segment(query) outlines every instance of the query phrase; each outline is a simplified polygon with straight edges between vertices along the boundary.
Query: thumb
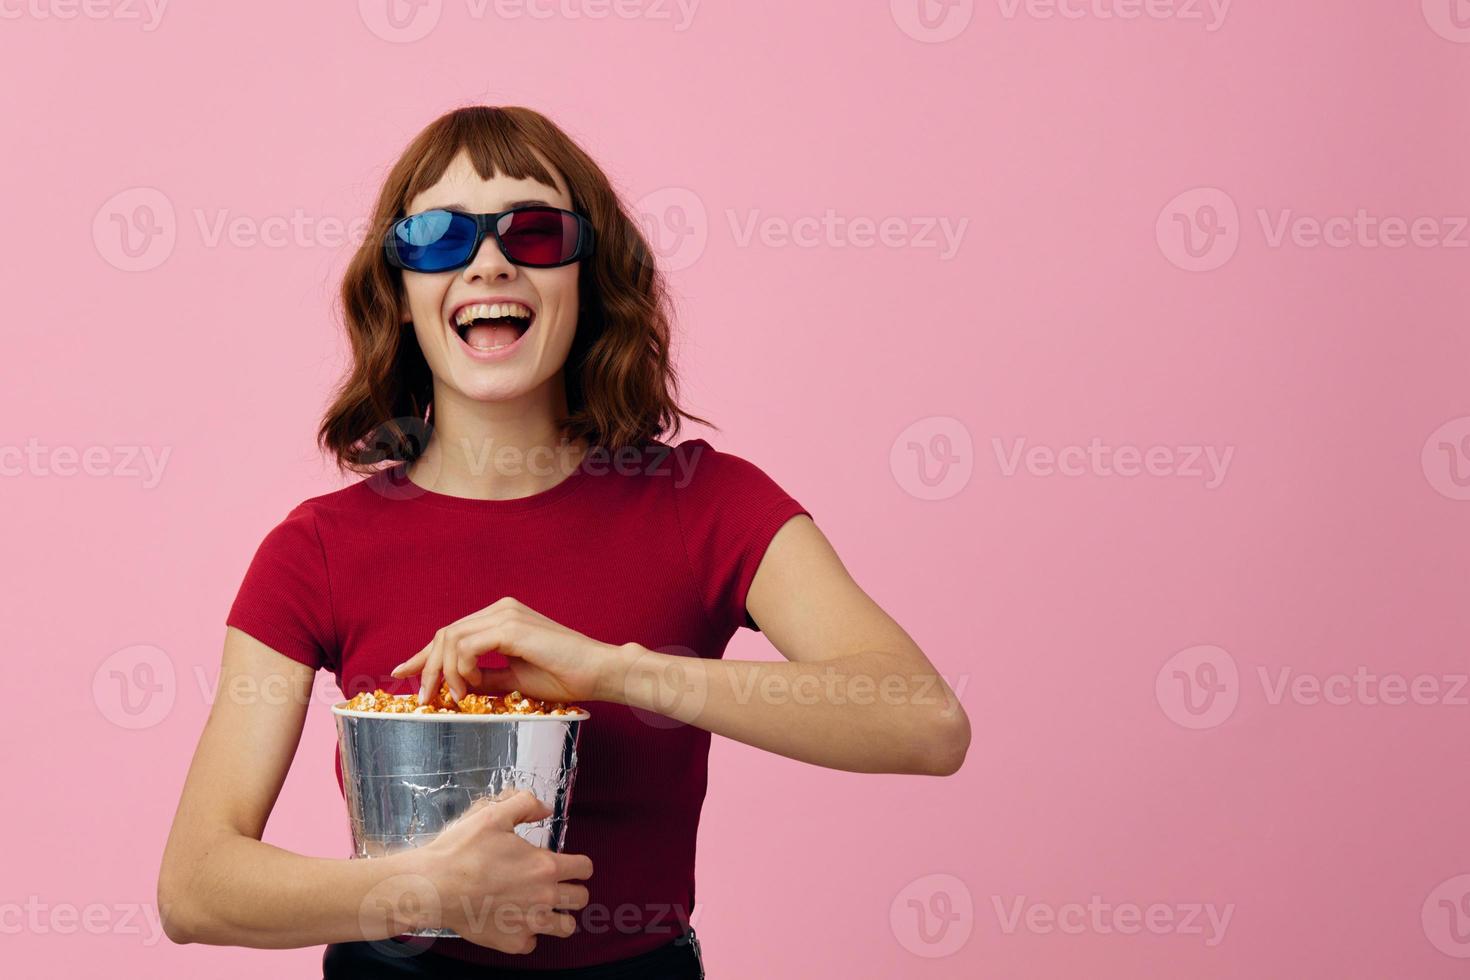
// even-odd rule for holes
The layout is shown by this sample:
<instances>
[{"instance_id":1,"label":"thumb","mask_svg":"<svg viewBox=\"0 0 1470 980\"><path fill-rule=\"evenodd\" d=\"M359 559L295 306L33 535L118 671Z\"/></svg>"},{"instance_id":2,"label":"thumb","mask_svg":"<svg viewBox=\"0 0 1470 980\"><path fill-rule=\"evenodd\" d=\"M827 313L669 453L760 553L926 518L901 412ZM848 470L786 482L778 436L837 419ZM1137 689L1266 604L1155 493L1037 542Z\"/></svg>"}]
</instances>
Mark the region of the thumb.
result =
<instances>
[{"instance_id":1,"label":"thumb","mask_svg":"<svg viewBox=\"0 0 1470 980\"><path fill-rule=\"evenodd\" d=\"M489 819L491 823L503 830L512 831L517 824L525 822L534 822L551 815L551 808L527 790L520 790L504 800L492 803L492 812Z\"/></svg>"}]
</instances>

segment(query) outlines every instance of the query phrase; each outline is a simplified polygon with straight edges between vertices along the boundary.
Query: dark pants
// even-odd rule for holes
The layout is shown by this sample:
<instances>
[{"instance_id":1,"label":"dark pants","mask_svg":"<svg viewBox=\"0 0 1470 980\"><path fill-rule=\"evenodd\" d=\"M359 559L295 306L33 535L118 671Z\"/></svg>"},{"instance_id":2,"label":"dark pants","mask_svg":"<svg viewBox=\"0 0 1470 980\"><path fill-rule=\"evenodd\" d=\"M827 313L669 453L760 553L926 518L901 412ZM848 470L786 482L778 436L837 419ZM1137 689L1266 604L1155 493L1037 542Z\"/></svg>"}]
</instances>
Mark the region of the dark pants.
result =
<instances>
[{"instance_id":1,"label":"dark pants","mask_svg":"<svg viewBox=\"0 0 1470 980\"><path fill-rule=\"evenodd\" d=\"M377 943L361 942L338 943L326 945L323 960L323 980L374 980L379 977L394 978L424 978L430 980L565 980L702 980L705 976L697 940L692 929L684 935L661 947L637 956L584 968L557 970L505 970L475 965L434 953L431 948L414 953L411 947L389 940Z\"/></svg>"}]
</instances>

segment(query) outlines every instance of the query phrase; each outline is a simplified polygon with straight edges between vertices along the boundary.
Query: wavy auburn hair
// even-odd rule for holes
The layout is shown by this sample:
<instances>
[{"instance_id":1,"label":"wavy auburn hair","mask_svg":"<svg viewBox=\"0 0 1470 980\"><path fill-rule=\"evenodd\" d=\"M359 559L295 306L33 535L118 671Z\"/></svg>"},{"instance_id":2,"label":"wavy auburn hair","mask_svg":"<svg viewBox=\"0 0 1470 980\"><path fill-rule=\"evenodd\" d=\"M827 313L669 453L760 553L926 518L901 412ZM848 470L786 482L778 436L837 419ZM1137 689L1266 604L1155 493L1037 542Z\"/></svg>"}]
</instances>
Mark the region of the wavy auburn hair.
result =
<instances>
[{"instance_id":1,"label":"wavy auburn hair","mask_svg":"<svg viewBox=\"0 0 1470 980\"><path fill-rule=\"evenodd\" d=\"M579 267L579 324L563 369L569 414L556 422L567 440L587 438L590 448L616 452L626 447L641 447L667 431L678 434L681 418L710 425L677 405L678 380L670 358L670 299L647 242L599 166L548 118L529 108L473 106L456 109L438 118L416 136L390 172L378 196L367 235L350 262L340 288L341 314L352 347L352 365L320 423L318 444L335 457L340 470L368 475L384 461L411 462L423 453L428 436L423 420L432 396L432 374L410 326L401 323L402 272L387 263L383 242L390 228L414 197L439 181L450 162L463 150L482 179L500 174L557 185L532 149L543 155L564 178L575 211L589 219L596 235L596 252Z\"/></svg>"}]
</instances>

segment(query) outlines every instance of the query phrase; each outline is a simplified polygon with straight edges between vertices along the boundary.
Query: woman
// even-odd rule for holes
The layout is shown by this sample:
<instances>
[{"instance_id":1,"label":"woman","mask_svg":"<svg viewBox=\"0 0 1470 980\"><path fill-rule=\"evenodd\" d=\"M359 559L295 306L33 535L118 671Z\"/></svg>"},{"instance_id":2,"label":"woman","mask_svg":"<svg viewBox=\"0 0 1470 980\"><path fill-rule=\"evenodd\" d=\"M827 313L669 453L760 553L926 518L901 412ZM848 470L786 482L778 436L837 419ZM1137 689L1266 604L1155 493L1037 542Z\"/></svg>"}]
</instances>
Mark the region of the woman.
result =
<instances>
[{"instance_id":1,"label":"woman","mask_svg":"<svg viewBox=\"0 0 1470 980\"><path fill-rule=\"evenodd\" d=\"M968 718L911 638L856 585L806 510L754 465L696 438L674 445L658 438L692 416L677 406L664 287L646 242L595 163L548 119L526 108L470 107L443 115L416 138L389 175L341 290L354 364L319 430L321 446L364 480L299 504L262 540L228 616L219 689L183 790L159 878L159 903L174 941L276 948L326 944L324 975L666 977L703 975L693 931L695 841L711 732L818 765L852 771L950 774L960 766L969 742ZM549 812L528 794L482 803L425 847L374 860L310 859L260 842L299 739L315 671L326 668L348 696L364 691L506 691L589 706L562 855L532 847L513 828ZM734 662L720 657L738 627L763 631L788 662ZM411 944L388 941L427 924L451 926L463 939ZM245 698L229 692L275 690L292 696Z\"/></svg>"}]
</instances>

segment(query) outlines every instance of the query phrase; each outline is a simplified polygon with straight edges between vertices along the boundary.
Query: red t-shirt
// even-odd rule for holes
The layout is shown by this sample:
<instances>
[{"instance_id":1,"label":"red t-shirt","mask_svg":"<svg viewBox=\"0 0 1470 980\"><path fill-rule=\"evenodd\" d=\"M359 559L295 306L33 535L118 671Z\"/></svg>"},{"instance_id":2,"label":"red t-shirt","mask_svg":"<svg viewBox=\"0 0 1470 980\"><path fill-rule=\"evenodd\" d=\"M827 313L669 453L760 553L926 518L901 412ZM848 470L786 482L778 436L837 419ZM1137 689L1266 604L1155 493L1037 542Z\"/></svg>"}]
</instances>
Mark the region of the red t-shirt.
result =
<instances>
[{"instance_id":1,"label":"red t-shirt","mask_svg":"<svg viewBox=\"0 0 1470 980\"><path fill-rule=\"evenodd\" d=\"M758 628L745 609L747 591L771 539L784 522L808 511L754 464L693 438L673 447L658 441L623 455L589 454L575 471L548 490L519 499L477 500L429 492L406 479L401 463L345 488L303 501L264 537L250 565L226 621L291 659L332 671L346 696L380 687L398 694L416 690L417 679L398 681L388 671L427 644L437 630L508 595L555 621L609 645L633 642L663 653L719 658L737 627ZM590 900L570 938L540 936L536 950L524 956L504 954L460 940L436 940L434 951L490 965L529 970L580 967L633 956L667 943L682 932L693 910L696 831L706 787L709 732L608 702L584 702L592 715L582 728L564 850L591 857Z\"/></svg>"}]
</instances>

